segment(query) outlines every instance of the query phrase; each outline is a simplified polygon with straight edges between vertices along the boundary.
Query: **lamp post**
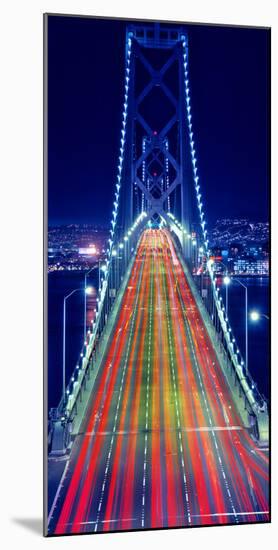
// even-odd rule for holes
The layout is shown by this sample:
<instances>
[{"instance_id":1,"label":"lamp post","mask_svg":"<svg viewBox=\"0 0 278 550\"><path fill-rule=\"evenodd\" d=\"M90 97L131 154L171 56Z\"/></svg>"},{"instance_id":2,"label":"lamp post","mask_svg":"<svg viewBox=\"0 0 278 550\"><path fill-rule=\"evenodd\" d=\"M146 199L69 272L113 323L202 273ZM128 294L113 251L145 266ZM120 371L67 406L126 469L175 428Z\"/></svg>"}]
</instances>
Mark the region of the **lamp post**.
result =
<instances>
[{"instance_id":1,"label":"lamp post","mask_svg":"<svg viewBox=\"0 0 278 550\"><path fill-rule=\"evenodd\" d=\"M117 252L115 248L112 251L111 258L112 256L112 283L115 294L116 294L117 290L117 259L116 261L117 256Z\"/></svg>"},{"instance_id":2,"label":"lamp post","mask_svg":"<svg viewBox=\"0 0 278 550\"><path fill-rule=\"evenodd\" d=\"M99 267L99 263L98 263L86 272L85 271L84 280L84 343L86 339L86 326L87 306L87 294L91 294L92 289L89 286L87 289L87 278L90 273L98 267ZM87 290L90 289L89 291Z\"/></svg>"},{"instance_id":3,"label":"lamp post","mask_svg":"<svg viewBox=\"0 0 278 550\"><path fill-rule=\"evenodd\" d=\"M238 279L233 279L244 288L245 292L245 350L246 354L245 361L245 370L247 375L249 374L248 365L248 287L244 284Z\"/></svg>"},{"instance_id":4,"label":"lamp post","mask_svg":"<svg viewBox=\"0 0 278 550\"><path fill-rule=\"evenodd\" d=\"M101 279L100 275L101 271L106 278L107 268L108 270L107 265L103 264L102 266L99 266L99 289L101 285L101 281L103 281L103 279ZM105 306L106 313L108 313L109 303L109 295L108 297L109 292L109 288L108 288L106 293L106 297Z\"/></svg>"},{"instance_id":5,"label":"lamp post","mask_svg":"<svg viewBox=\"0 0 278 550\"><path fill-rule=\"evenodd\" d=\"M226 303L225 305L227 315L228 313L228 287L231 281L230 277L227 275L226 274L223 280L226 287Z\"/></svg>"},{"instance_id":6,"label":"lamp post","mask_svg":"<svg viewBox=\"0 0 278 550\"><path fill-rule=\"evenodd\" d=\"M124 236L124 251L125 265L125 269L126 269L128 262L128 236Z\"/></svg>"},{"instance_id":7,"label":"lamp post","mask_svg":"<svg viewBox=\"0 0 278 550\"><path fill-rule=\"evenodd\" d=\"M226 287L226 316L228 313L228 288L229 284L233 281L235 281L244 288L245 292L245 367L246 375L250 374L249 373L248 364L248 287L237 278L233 277L231 279L228 275L228 269L226 265L222 261L218 261L216 262L221 264L225 267L226 271L226 274L223 280L224 283ZM210 262L214 263L214 259Z\"/></svg>"},{"instance_id":8,"label":"lamp post","mask_svg":"<svg viewBox=\"0 0 278 550\"><path fill-rule=\"evenodd\" d=\"M87 291L91 292L91 287L86 287L85 289L81 288L77 288L72 291L67 295L64 297L63 302L63 365L62 382L62 386L63 404L65 404L66 388L66 309L67 301L71 296L77 292L83 291L84 292L84 296L86 296Z\"/></svg>"},{"instance_id":9,"label":"lamp post","mask_svg":"<svg viewBox=\"0 0 278 550\"><path fill-rule=\"evenodd\" d=\"M123 256L121 254L123 253L124 245L122 242L120 243L119 244L119 250L118 254L119 262L119 286L120 286L122 279L122 262Z\"/></svg>"},{"instance_id":10,"label":"lamp post","mask_svg":"<svg viewBox=\"0 0 278 550\"><path fill-rule=\"evenodd\" d=\"M217 263L221 264L225 269L225 275L223 281L226 287L226 291L225 304L226 313L228 314L228 285L230 284L231 280L228 274L228 268L226 264L220 260L216 260L216 264ZM215 262L215 260L211 260L212 264L214 264Z\"/></svg>"},{"instance_id":11,"label":"lamp post","mask_svg":"<svg viewBox=\"0 0 278 550\"><path fill-rule=\"evenodd\" d=\"M193 269L197 270L197 241L196 239L192 239L192 245L193 261Z\"/></svg>"},{"instance_id":12,"label":"lamp post","mask_svg":"<svg viewBox=\"0 0 278 550\"><path fill-rule=\"evenodd\" d=\"M226 286L226 293L227 291L228 285L232 282L230 281L235 281L244 288L245 292L245 370L247 375L249 374L248 365L248 287L244 284L238 279L233 277L232 280L230 277L226 276L224 278L224 283Z\"/></svg>"},{"instance_id":13,"label":"lamp post","mask_svg":"<svg viewBox=\"0 0 278 550\"><path fill-rule=\"evenodd\" d=\"M199 247L198 254L198 264L200 269L201 267L200 276L200 284L199 286L201 291L201 295L202 297L203 283L203 268L202 270L203 264L203 260L202 262L203 254L203 247Z\"/></svg>"},{"instance_id":14,"label":"lamp post","mask_svg":"<svg viewBox=\"0 0 278 550\"><path fill-rule=\"evenodd\" d=\"M268 320L269 320L269 316L263 313L261 313L255 310L254 310L250 312L249 316L251 321L255 322L259 321L262 317Z\"/></svg>"}]
</instances>

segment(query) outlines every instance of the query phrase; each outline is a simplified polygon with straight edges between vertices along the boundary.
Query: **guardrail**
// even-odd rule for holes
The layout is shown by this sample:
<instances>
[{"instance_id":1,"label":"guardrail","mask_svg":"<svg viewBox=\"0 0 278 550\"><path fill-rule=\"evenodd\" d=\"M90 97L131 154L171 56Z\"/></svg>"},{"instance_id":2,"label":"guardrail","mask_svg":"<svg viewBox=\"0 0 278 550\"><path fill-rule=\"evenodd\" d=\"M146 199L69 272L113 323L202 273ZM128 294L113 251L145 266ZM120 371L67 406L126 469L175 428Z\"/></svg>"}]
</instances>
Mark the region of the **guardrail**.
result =
<instances>
[{"instance_id":1,"label":"guardrail","mask_svg":"<svg viewBox=\"0 0 278 550\"><path fill-rule=\"evenodd\" d=\"M218 349L216 351L221 353L225 363L230 371L229 377L232 377L234 386L238 389L238 398L243 400L244 407L239 407L244 420L248 420L248 426L261 445L268 444L269 436L269 425L268 404L266 398L262 395L257 386L250 373L246 374L243 367L243 359L238 347L231 327L226 318L225 313L221 307L217 298L216 284L212 270L208 270L211 288L213 303L213 313L209 307L209 300L204 301L196 284L187 262L183 256L180 242L174 237L177 252L179 256L192 291L202 315L202 306L205 310L207 315L206 324L209 323L211 335L213 330L214 340L218 342ZM227 369L224 373L227 378Z\"/></svg>"},{"instance_id":2,"label":"guardrail","mask_svg":"<svg viewBox=\"0 0 278 550\"><path fill-rule=\"evenodd\" d=\"M82 402L82 396L93 373L97 361L98 351L102 346L102 339L105 332L104 330L112 313L117 298L121 293L126 282L125 279L129 274L136 252L142 228L138 227L134 231L129 248L129 256L125 265L125 276L119 278L119 284L111 306L109 295L109 277L115 279L111 269L100 291L99 298L99 305L96 319L93 326L93 331L86 346L85 351L81 364L76 366L66 388L66 400L64 401L62 397L57 407L50 410L49 417L48 444L50 456L63 455L70 449L72 429L74 418L78 411L78 401Z\"/></svg>"}]
</instances>

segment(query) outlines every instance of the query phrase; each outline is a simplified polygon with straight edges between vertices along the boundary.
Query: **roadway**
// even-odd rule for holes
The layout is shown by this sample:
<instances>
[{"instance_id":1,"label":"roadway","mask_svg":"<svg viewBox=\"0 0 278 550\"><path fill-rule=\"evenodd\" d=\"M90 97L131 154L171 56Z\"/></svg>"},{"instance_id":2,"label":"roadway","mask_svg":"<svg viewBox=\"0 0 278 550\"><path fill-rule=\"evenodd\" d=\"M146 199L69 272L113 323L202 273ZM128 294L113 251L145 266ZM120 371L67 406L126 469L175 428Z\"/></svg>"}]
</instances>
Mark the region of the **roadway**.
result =
<instances>
[{"instance_id":1,"label":"roadway","mask_svg":"<svg viewBox=\"0 0 278 550\"><path fill-rule=\"evenodd\" d=\"M148 229L142 234L134 264L118 316L113 335L97 377L80 434L76 437L63 481L59 487L55 506L49 521L49 534L56 534L235 523L268 521L268 455L258 447L242 424L232 397L184 274L168 231Z\"/></svg>"}]
</instances>

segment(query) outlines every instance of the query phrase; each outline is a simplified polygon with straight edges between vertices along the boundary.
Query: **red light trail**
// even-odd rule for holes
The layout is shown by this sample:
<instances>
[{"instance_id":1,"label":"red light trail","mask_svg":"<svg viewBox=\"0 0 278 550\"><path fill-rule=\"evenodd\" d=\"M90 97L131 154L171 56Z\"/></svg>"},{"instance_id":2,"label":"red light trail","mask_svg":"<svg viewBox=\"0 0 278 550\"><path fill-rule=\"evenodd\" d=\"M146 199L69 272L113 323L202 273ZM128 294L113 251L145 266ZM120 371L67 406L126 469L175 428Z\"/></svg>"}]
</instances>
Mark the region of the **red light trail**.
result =
<instances>
[{"instance_id":1,"label":"red light trail","mask_svg":"<svg viewBox=\"0 0 278 550\"><path fill-rule=\"evenodd\" d=\"M226 379L223 373L168 231L148 229L142 235L111 340L98 373L81 431L73 445L66 478L61 488L57 505L49 524L49 532L56 534L227 523L238 523L268 520L268 456L255 442L243 426Z\"/></svg>"}]
</instances>

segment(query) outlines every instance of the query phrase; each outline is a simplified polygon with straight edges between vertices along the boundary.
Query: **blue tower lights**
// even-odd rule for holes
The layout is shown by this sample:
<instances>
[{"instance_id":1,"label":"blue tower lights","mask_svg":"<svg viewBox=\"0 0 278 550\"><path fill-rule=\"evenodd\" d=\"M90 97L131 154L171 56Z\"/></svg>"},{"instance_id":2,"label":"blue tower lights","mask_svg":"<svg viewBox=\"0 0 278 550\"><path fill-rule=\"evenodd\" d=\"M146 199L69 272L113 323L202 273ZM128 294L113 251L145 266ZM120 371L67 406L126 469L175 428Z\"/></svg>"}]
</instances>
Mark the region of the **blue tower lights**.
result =
<instances>
[{"instance_id":1,"label":"blue tower lights","mask_svg":"<svg viewBox=\"0 0 278 550\"><path fill-rule=\"evenodd\" d=\"M84 348L81 352L79 357L81 364L78 362L65 392L66 396L66 400L65 409L70 402L77 382L81 376L80 371L84 371L89 360L89 355L93 346L97 332L99 319L100 319L103 305L108 288L108 281L114 255L117 254L115 244L115 232L117 221L119 207L120 193L122 181L122 173L125 149L126 133L126 127L128 112L128 101L130 74L132 39L130 34L127 41L126 59L124 87L124 99L122 115L122 123L119 154L115 190L114 194L115 198L113 205L110 233L110 237L108 241L108 246L105 264L101 267L104 277L100 279L100 283L95 311L95 317L91 322L92 326L91 330L88 330L89 341L84 340ZM124 245L121 242L119 245L120 251ZM141 216L146 213L142 212ZM129 231L132 232L134 227Z\"/></svg>"},{"instance_id":2,"label":"blue tower lights","mask_svg":"<svg viewBox=\"0 0 278 550\"><path fill-rule=\"evenodd\" d=\"M166 169L166 190L170 189L169 188L169 162L167 154L165 159ZM168 138L165 138L165 148L167 152L169 149L169 142ZM170 211L170 197L168 194L167 201L167 206L168 214Z\"/></svg>"},{"instance_id":3,"label":"blue tower lights","mask_svg":"<svg viewBox=\"0 0 278 550\"><path fill-rule=\"evenodd\" d=\"M117 220L119 204L121 184L122 184L122 174L124 155L125 149L126 127L126 122L128 111L128 100L130 73L131 50L132 44L132 40L129 36L127 43L127 49L126 62L125 73L124 100L122 116L122 124L120 144L120 151L118 165L118 172L117 176L115 196L114 207L112 215L111 226L112 226L110 231L111 235L111 239L109 241L109 248L107 252L107 260L108 258L107 267L106 278L108 277L111 257L114 244L114 237Z\"/></svg>"},{"instance_id":4,"label":"blue tower lights","mask_svg":"<svg viewBox=\"0 0 278 550\"><path fill-rule=\"evenodd\" d=\"M100 279L99 295L96 300L97 303L94 311L95 315L95 319L92 319L92 329L88 331L89 341L84 341L85 350L80 353L80 357L81 365L78 363L67 387L66 394L65 410L71 405L78 381L82 381L87 366L89 361L89 356L95 341L96 336L104 302L109 288L108 283L109 275L112 276L112 263L115 258L117 258L119 253L124 250L126 257L130 254L126 251L126 247L138 228L143 219L147 217L147 213L143 210L133 224L128 230L123 238L123 242L115 243L114 236L114 229L115 225L111 222L112 227L110 231L111 237L108 242L109 246L107 250L107 255L105 264L101 268L105 278ZM113 222L115 209L113 212Z\"/></svg>"},{"instance_id":5,"label":"blue tower lights","mask_svg":"<svg viewBox=\"0 0 278 550\"><path fill-rule=\"evenodd\" d=\"M193 130L190 97L188 66L188 48L185 34L181 38L182 42L183 54L184 79L185 91L185 98L190 144L191 157L194 182L201 227L203 244L202 248L207 260L207 267L212 286L213 295L218 311L221 324L231 356L236 368L240 370L242 374L245 363L238 347L223 303L222 298L219 294L220 290L217 286L217 278L214 277L213 263L210 259L210 254L206 223L199 180L196 154ZM251 383L251 392L257 388L251 377L249 372L245 372ZM179 223L180 229L183 229Z\"/></svg>"},{"instance_id":6,"label":"blue tower lights","mask_svg":"<svg viewBox=\"0 0 278 550\"><path fill-rule=\"evenodd\" d=\"M142 165L142 180L145 185L146 169L146 163L144 158ZM146 148L146 138L144 137L142 141L142 150L143 154L145 154ZM142 194L142 200L141 209L142 213L144 211L145 203L145 197L143 192Z\"/></svg>"},{"instance_id":7,"label":"blue tower lights","mask_svg":"<svg viewBox=\"0 0 278 550\"><path fill-rule=\"evenodd\" d=\"M118 170L116 182L115 199L113 204L114 208L112 214L111 227L110 232L111 236L108 242L109 246L107 250L106 267L104 274L104 278L102 282L102 286L100 288L100 296L98 314L100 313L101 305L104 299L106 291L108 287L108 280L115 245L114 239L119 207L120 192L122 181L122 173L125 149L126 133L126 121L128 114L128 97L129 89L131 53L132 43L130 35L127 41L127 45L125 75L124 96L124 100L122 116L122 124L120 144L120 150L118 164Z\"/></svg>"},{"instance_id":8,"label":"blue tower lights","mask_svg":"<svg viewBox=\"0 0 278 550\"><path fill-rule=\"evenodd\" d=\"M197 205L199 210L200 222L202 230L203 241L205 249L205 253L208 258L209 256L209 243L207 237L207 232L205 228L206 223L204 219L204 213L203 208L202 197L200 191L199 177L197 173L198 172L197 163L196 153L195 148L195 143L193 139L192 120L191 108L190 101L190 93L188 71L188 59L187 44L185 34L180 38L182 39L183 57L184 77L185 93L185 97L187 116L187 120L189 132L190 143L191 157L194 181L197 200Z\"/></svg>"},{"instance_id":9,"label":"blue tower lights","mask_svg":"<svg viewBox=\"0 0 278 550\"><path fill-rule=\"evenodd\" d=\"M148 215L144 210L145 198L143 194L141 212L131 227L127 230L122 242L116 243L115 238L122 182L122 175L125 150L127 116L128 118L128 105L132 41L132 33L130 33L127 42L125 74L124 97L119 155L113 206L110 235L105 263L102 267L104 277L100 279L100 284L95 317L92 321L92 331L88 330L89 342L85 341L85 350L80 353L81 365L76 365L76 374L71 377L66 393L67 399L71 400L76 383L80 376L80 372L84 367L89 358L88 350L92 348L97 333L98 325L101 315L104 301L109 289L109 277L113 267L113 260L118 256L119 252L124 251L126 257L129 256L129 243L141 223ZM244 379L243 369L245 365L231 328L222 298L220 294L220 289L217 285L217 279L214 275L213 262L210 258L210 254L206 223L199 179L196 153L192 121L188 68L188 48L185 34L181 38L182 43L185 93L185 104L190 143L190 150L194 184L202 234L202 245L199 250L206 259L207 270L211 281L214 302L218 312L218 316L230 355L236 369ZM184 236L191 240L193 247L197 246L197 239L188 232L170 211L170 200L168 196L167 203L169 216ZM166 155L166 189L169 185L169 170L168 159ZM252 396L256 386L249 374L248 378L251 383L250 391ZM144 161L142 167L144 181L146 174L146 166ZM146 149L146 141L143 137L142 148L144 153ZM167 150L169 146L167 138L165 145Z\"/></svg>"}]
</instances>

